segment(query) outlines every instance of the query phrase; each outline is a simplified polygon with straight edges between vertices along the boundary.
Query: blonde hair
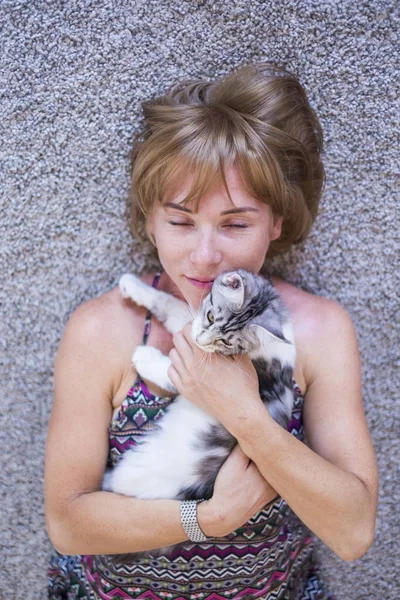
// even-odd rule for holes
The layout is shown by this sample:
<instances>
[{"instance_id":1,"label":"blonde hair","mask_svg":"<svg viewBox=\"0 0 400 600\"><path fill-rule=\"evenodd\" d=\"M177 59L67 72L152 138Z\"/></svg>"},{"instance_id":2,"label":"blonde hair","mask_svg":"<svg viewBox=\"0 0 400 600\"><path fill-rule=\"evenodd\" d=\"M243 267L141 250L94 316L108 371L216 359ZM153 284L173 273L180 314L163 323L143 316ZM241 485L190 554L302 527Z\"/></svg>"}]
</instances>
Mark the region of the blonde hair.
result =
<instances>
[{"instance_id":1,"label":"blonde hair","mask_svg":"<svg viewBox=\"0 0 400 600\"><path fill-rule=\"evenodd\" d=\"M185 81L175 86L167 93L143 104L144 128L136 138L132 152L132 174L131 197L132 227L136 236L141 240L140 231L155 201L164 203L169 190L190 173L194 175L192 187L183 203L193 202L196 211L200 199L217 180L222 181L230 198L225 175L226 169L232 166L237 168L245 185L252 196L270 205L274 215L283 217L283 224L280 238L272 242L268 252L269 256L305 239L316 217L324 181L324 169L321 161L322 143L322 129L298 79L284 69L267 63L241 67L224 78L211 82L203 80Z\"/></svg>"}]
</instances>

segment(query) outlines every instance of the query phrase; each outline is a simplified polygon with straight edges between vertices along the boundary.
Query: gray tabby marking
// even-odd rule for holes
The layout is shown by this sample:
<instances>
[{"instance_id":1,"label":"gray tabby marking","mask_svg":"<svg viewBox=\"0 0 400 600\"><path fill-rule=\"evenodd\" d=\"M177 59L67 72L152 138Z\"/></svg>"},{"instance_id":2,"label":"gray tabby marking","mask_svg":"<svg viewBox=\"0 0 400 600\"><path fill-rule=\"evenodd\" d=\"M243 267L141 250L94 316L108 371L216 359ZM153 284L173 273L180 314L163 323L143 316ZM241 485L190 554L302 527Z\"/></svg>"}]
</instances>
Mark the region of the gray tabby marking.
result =
<instances>
[{"instance_id":1,"label":"gray tabby marking","mask_svg":"<svg viewBox=\"0 0 400 600\"><path fill-rule=\"evenodd\" d=\"M295 358L294 338L288 312L270 280L243 270L220 274L214 282L211 292L204 300L192 324L192 339L206 352L218 352L224 355L249 354L258 375L260 397L274 420L286 428L291 416L294 402L293 373ZM125 452L112 470L105 474L103 489L141 498L208 499L212 496L215 480L219 470L237 442L222 424L178 394L154 430L147 434L143 443ZM119 285L123 295L148 308L172 332L180 330L189 319L187 305L174 297L148 286L132 275L124 275ZM133 360L139 374L163 388L176 392L166 373L171 362L155 348L140 345L134 353Z\"/></svg>"}]
</instances>

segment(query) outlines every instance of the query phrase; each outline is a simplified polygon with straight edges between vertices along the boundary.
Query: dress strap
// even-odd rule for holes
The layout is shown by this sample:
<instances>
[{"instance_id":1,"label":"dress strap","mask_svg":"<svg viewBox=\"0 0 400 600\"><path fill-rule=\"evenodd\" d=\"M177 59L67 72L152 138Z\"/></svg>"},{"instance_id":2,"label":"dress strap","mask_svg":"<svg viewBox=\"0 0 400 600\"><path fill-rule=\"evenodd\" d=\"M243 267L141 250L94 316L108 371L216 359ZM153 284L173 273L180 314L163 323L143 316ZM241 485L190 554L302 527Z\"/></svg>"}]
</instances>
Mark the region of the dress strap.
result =
<instances>
[{"instance_id":1,"label":"dress strap","mask_svg":"<svg viewBox=\"0 0 400 600\"><path fill-rule=\"evenodd\" d=\"M150 310L148 310L146 315L144 327L143 340L142 344L146 346L150 332L151 324L151 320L152 314ZM157 288L158 283L161 275L161 273L157 272L153 280L152 285L153 288Z\"/></svg>"}]
</instances>

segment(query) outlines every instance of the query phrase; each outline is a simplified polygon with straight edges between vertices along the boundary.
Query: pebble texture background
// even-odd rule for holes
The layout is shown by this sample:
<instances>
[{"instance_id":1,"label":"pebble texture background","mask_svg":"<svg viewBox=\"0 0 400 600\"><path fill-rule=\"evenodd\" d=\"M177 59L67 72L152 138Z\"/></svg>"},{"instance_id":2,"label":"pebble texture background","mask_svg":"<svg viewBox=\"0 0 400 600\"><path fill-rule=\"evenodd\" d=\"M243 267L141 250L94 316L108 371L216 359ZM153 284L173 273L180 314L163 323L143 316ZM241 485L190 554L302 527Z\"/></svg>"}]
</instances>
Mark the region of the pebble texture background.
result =
<instances>
[{"instance_id":1,"label":"pebble texture background","mask_svg":"<svg viewBox=\"0 0 400 600\"><path fill-rule=\"evenodd\" d=\"M396 337L398 333L398 199L394 182L398 175L397 74L399 19L397 0L268 0L163 0L2 0L0 7L1 45L0 91L1 103L0 185L1 195L1 420L0 443L1 529L0 596L2 600L45 599L46 560L50 547L45 530L42 490L45 436L52 399L52 367L57 346L68 316L82 301L111 289L125 270L139 272L150 266L150 257L129 235L125 214L131 140L138 123L140 103L180 79L223 75L239 64L268 59L284 65L299 76L321 120L325 134L325 159L327 182L319 218L307 244L274 260L270 269L309 291L338 300L348 309L356 324L362 356L365 407L379 461L381 484L376 540L366 557L352 564L343 563L325 548L318 549L327 586L339 600L398 600L400 596L399 569L399 430L397 418L398 384Z\"/></svg>"}]
</instances>

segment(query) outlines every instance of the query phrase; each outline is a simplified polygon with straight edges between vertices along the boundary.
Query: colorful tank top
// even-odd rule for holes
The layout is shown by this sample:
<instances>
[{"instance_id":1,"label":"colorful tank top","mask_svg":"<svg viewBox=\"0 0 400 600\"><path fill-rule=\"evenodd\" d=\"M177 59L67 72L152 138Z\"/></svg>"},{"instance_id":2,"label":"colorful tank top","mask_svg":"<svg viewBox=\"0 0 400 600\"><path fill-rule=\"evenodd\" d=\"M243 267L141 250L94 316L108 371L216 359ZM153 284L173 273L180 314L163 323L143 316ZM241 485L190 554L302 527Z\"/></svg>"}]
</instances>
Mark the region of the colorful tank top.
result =
<instances>
[{"instance_id":1,"label":"colorful tank top","mask_svg":"<svg viewBox=\"0 0 400 600\"><path fill-rule=\"evenodd\" d=\"M243 526L226 537L211 539L204 543L185 542L167 556L129 555L129 560L119 555L62 556L54 550L50 558L48 591L50 600L120 600L124 599L173 600L335 600L323 591L314 562L312 536L283 499L278 496ZM142 441L164 415L174 398L154 396L138 376L109 426L109 467L113 466L121 454ZM295 383L295 401L288 431L304 442L302 419L303 398ZM147 313L143 343L147 342L150 329L151 313ZM159 273L152 284L157 285Z\"/></svg>"}]
</instances>

